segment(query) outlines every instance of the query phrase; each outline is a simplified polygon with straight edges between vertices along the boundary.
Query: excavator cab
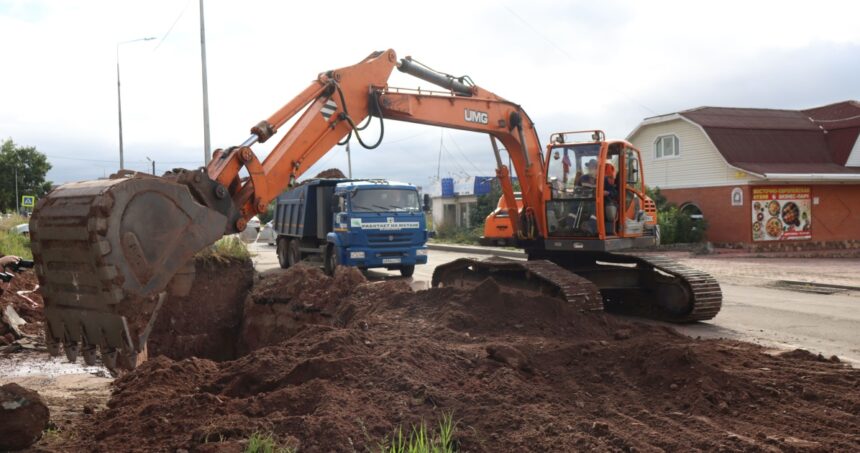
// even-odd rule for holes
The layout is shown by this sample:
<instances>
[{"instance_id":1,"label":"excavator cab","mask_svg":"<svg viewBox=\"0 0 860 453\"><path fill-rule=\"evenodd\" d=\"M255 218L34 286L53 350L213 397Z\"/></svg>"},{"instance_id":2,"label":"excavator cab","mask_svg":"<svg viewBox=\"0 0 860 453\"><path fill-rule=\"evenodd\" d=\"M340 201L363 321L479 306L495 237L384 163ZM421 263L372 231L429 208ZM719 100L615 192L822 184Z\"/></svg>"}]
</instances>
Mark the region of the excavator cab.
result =
<instances>
[{"instance_id":1,"label":"excavator cab","mask_svg":"<svg viewBox=\"0 0 860 453\"><path fill-rule=\"evenodd\" d=\"M546 205L547 241L564 238L575 240L574 248L597 250L617 249L653 245L653 234L645 228L646 223L656 225L656 212L646 212L654 209L653 203L647 203L642 180L639 152L629 143L619 140L606 140L602 130L565 132L553 134L547 148L545 166L548 187ZM570 136L585 132L591 133L591 141L573 141Z\"/></svg>"}]
</instances>

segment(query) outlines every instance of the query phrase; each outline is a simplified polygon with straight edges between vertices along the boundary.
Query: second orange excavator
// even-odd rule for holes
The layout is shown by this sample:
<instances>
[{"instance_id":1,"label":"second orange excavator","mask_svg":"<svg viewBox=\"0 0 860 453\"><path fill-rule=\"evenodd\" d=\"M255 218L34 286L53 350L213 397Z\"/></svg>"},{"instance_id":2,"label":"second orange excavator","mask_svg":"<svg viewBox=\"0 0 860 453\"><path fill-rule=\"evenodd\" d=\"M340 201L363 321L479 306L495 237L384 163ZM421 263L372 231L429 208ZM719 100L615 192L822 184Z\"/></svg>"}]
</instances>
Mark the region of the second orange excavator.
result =
<instances>
[{"instance_id":1,"label":"second orange excavator","mask_svg":"<svg viewBox=\"0 0 860 453\"><path fill-rule=\"evenodd\" d=\"M63 184L38 203L30 224L33 253L46 307L46 339L53 355L63 350L71 361L81 354L87 363L95 363L99 350L107 367L132 366L145 356L146 342L160 307L170 295L188 293L193 276L192 256L224 235L242 231L251 217L266 210L268 204L337 144L353 138L369 149L381 144L387 119L486 133L497 164L496 173L504 194L499 208L488 221L487 243L501 243L526 249L528 261L500 260L459 260L436 268L433 285L469 285L491 276L504 285L540 291L565 299L585 310L613 310L680 322L710 319L720 310L721 290L713 278L664 258L621 252L654 244L657 237L655 204L644 194L645 182L639 151L625 140L607 140L601 131L580 132L553 133L545 149L541 146L533 123L522 107L474 84L470 78L437 72L408 57L398 60L393 50L375 52L357 64L319 74L303 91L270 117L251 128L251 135L239 145L215 151L208 167L193 170L177 169L158 177L123 171L107 180ZM394 68L440 87L436 90L393 88L386 83ZM295 120L263 161L250 148L273 137L291 120ZM518 177L522 193L515 193L509 168L502 163L506 152ZM368 126L375 118L379 123L379 138L368 141Z\"/></svg>"}]
</instances>

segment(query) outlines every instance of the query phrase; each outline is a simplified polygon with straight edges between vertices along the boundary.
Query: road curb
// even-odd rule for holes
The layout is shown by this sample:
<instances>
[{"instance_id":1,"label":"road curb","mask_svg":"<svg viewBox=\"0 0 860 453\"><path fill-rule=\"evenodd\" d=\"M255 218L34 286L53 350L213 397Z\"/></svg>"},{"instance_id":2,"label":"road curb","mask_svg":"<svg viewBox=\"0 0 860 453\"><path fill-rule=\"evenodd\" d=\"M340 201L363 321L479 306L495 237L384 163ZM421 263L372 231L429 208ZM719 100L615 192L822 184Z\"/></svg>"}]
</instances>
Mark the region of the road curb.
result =
<instances>
[{"instance_id":1,"label":"road curb","mask_svg":"<svg viewBox=\"0 0 860 453\"><path fill-rule=\"evenodd\" d=\"M522 259L526 258L526 254L522 251L505 249L493 247L472 246L451 244L437 243L427 243L428 249L433 250L453 252L468 254L491 255L513 258L518 258Z\"/></svg>"}]
</instances>

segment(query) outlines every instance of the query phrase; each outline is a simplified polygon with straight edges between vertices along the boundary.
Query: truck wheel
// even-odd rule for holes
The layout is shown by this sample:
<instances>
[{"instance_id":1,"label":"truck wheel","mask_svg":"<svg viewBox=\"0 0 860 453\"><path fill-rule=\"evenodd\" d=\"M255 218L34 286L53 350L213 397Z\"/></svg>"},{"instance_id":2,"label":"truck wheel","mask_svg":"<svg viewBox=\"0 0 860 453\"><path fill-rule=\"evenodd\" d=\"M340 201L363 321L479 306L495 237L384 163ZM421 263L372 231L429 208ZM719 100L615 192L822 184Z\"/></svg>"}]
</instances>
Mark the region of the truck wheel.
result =
<instances>
[{"instance_id":1,"label":"truck wheel","mask_svg":"<svg viewBox=\"0 0 860 453\"><path fill-rule=\"evenodd\" d=\"M278 259L279 264L281 268L286 269L290 266L287 256L287 249L290 241L285 238L277 238L277 247L276 252Z\"/></svg>"},{"instance_id":2,"label":"truck wheel","mask_svg":"<svg viewBox=\"0 0 860 453\"><path fill-rule=\"evenodd\" d=\"M334 276L336 269L339 266L338 257L334 246L328 246L326 252L324 259L324 270L326 274L330 276Z\"/></svg>"},{"instance_id":3,"label":"truck wheel","mask_svg":"<svg viewBox=\"0 0 860 453\"><path fill-rule=\"evenodd\" d=\"M415 266L413 265L406 265L408 266L404 266L400 267L400 274L404 277L410 277L414 274Z\"/></svg>"},{"instance_id":4,"label":"truck wheel","mask_svg":"<svg viewBox=\"0 0 860 453\"><path fill-rule=\"evenodd\" d=\"M301 262L302 258L300 248L300 241L296 239L289 241L289 244L287 248L287 259L289 266L293 266Z\"/></svg>"}]
</instances>

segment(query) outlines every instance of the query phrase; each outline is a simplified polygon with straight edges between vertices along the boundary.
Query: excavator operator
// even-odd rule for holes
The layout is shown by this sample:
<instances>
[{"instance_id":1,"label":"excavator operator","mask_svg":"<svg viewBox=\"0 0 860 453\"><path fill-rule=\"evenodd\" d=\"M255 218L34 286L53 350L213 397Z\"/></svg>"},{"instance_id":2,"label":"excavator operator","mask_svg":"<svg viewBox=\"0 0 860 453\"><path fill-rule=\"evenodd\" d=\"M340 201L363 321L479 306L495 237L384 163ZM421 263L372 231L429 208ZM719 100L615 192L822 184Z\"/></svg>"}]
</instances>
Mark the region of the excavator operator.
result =
<instances>
[{"instance_id":1,"label":"excavator operator","mask_svg":"<svg viewBox=\"0 0 860 453\"><path fill-rule=\"evenodd\" d=\"M606 234L615 234L615 227L618 210L618 186L616 182L615 166L611 163L607 162L605 165L604 188L604 206L606 229Z\"/></svg>"}]
</instances>

